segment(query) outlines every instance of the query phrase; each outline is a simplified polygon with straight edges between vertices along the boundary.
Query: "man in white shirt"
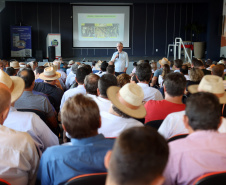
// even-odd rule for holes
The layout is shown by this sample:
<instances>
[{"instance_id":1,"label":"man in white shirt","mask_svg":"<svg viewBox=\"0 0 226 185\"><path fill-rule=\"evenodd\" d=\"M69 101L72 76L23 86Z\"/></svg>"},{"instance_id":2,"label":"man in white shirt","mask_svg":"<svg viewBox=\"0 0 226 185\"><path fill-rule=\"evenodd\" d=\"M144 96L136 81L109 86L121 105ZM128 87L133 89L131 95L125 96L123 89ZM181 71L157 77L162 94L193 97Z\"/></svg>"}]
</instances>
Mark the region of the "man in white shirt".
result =
<instances>
[{"instance_id":1,"label":"man in white shirt","mask_svg":"<svg viewBox=\"0 0 226 185\"><path fill-rule=\"evenodd\" d=\"M92 79L94 74L91 74L87 76L85 80L85 86L87 91L88 88L87 94L88 92L90 97L96 102L99 108L100 112L104 111L107 112L108 112L111 106L111 102L108 98L107 93L107 89L111 86L117 86L117 80L115 76L110 74L106 74L104 75L100 78L98 80L97 95L99 96L91 95L90 94L92 93L90 87L93 86L94 86L93 80L91 81L90 77ZM93 85L91 85L92 83Z\"/></svg>"},{"instance_id":2,"label":"man in white shirt","mask_svg":"<svg viewBox=\"0 0 226 185\"><path fill-rule=\"evenodd\" d=\"M0 178L1 178L7 181L11 184L22 185L27 185L25 184L33 185L35 184L36 174L39 162L39 156L34 142L29 134L23 132L19 132L3 126L4 121L7 117L10 108L10 104L17 100L21 95L23 91L24 87L24 83L22 79L18 77L10 77L4 72L0 69L0 82L1 80L0 87L0 133L1 137L0 142L0 151L1 155L0 166Z\"/></svg>"},{"instance_id":3,"label":"man in white shirt","mask_svg":"<svg viewBox=\"0 0 226 185\"><path fill-rule=\"evenodd\" d=\"M72 66L75 62L72 60L70 60L68 64L68 68L69 67L66 71L67 77L71 71L71 68Z\"/></svg>"},{"instance_id":4,"label":"man in white shirt","mask_svg":"<svg viewBox=\"0 0 226 185\"><path fill-rule=\"evenodd\" d=\"M104 60L101 64L100 70L101 69L99 72L95 73L97 75L101 77L102 75L106 74L106 70L108 66L108 63L105 61Z\"/></svg>"},{"instance_id":5,"label":"man in white shirt","mask_svg":"<svg viewBox=\"0 0 226 185\"><path fill-rule=\"evenodd\" d=\"M146 114L146 111L144 107L142 102L144 96L142 88L136 84L132 83L128 83L121 88L114 86L109 87L107 91L108 98L112 101L112 105L110 108L109 112L101 112L101 119L102 123L101 128L98 129L98 132L103 134L105 137L109 137L110 138L119 136L120 133L126 129L137 126L143 126L143 124L135 119L133 118L144 118Z\"/></svg>"},{"instance_id":6,"label":"man in white shirt","mask_svg":"<svg viewBox=\"0 0 226 185\"><path fill-rule=\"evenodd\" d=\"M87 68L83 67L79 68L78 68L76 73L76 77L75 79L78 84L79 85L75 88L67 90L64 94L61 100L60 110L62 108L65 101L70 97L75 96L75 95L80 93L82 94L86 94L86 90L84 86L84 80L87 74L88 76L89 72Z\"/></svg>"},{"instance_id":7,"label":"man in white shirt","mask_svg":"<svg viewBox=\"0 0 226 185\"><path fill-rule=\"evenodd\" d=\"M71 71L67 77L66 80L65 85L67 90L68 89L69 89L71 85L75 82L76 73L78 68L80 64L81 63L77 62L76 63L72 65L71 70Z\"/></svg>"},{"instance_id":8,"label":"man in white shirt","mask_svg":"<svg viewBox=\"0 0 226 185\"><path fill-rule=\"evenodd\" d=\"M126 71L128 67L129 63L128 54L126 52L122 51L123 47L123 43L119 42L118 44L117 42L117 49L118 51L114 53L111 59L111 61L113 61L115 65L115 71L121 74L122 73L126 73Z\"/></svg>"},{"instance_id":9,"label":"man in white shirt","mask_svg":"<svg viewBox=\"0 0 226 185\"><path fill-rule=\"evenodd\" d=\"M136 68L136 73L139 83L136 84L138 85L142 88L144 93L144 97L143 101L148 102L146 101L153 100L163 100L163 99L162 95L160 91L154 88L149 86L149 83L151 79L152 73L151 66L147 63L140 63Z\"/></svg>"}]
</instances>

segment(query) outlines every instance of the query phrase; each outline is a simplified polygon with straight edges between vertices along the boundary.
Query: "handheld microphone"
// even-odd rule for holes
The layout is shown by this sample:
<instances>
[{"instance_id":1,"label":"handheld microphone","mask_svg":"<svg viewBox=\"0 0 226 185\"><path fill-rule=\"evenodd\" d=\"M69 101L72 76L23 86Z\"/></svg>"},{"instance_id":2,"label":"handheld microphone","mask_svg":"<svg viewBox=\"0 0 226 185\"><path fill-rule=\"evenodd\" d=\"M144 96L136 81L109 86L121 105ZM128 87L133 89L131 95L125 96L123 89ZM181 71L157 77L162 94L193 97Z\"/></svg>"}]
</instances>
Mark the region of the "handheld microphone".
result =
<instances>
[{"instance_id":1,"label":"handheld microphone","mask_svg":"<svg viewBox=\"0 0 226 185\"><path fill-rule=\"evenodd\" d=\"M118 57L116 58L119 58L119 51L118 53Z\"/></svg>"}]
</instances>

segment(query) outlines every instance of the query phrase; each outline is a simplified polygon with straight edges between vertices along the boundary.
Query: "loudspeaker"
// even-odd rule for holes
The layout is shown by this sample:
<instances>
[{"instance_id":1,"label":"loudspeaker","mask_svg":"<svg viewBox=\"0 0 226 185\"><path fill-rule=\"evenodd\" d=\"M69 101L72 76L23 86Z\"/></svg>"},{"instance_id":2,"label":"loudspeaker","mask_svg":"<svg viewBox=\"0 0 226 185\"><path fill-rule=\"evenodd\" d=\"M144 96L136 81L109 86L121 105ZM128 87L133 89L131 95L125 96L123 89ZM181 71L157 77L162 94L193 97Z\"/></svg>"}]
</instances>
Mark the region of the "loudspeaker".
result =
<instances>
[{"instance_id":1,"label":"loudspeaker","mask_svg":"<svg viewBox=\"0 0 226 185\"><path fill-rule=\"evenodd\" d=\"M36 61L40 62L41 61L43 60L43 51L41 50L36 50Z\"/></svg>"},{"instance_id":2,"label":"loudspeaker","mask_svg":"<svg viewBox=\"0 0 226 185\"><path fill-rule=\"evenodd\" d=\"M48 51L49 61L51 62L55 60L55 55L56 57L55 51L55 47L53 46L48 46Z\"/></svg>"}]
</instances>

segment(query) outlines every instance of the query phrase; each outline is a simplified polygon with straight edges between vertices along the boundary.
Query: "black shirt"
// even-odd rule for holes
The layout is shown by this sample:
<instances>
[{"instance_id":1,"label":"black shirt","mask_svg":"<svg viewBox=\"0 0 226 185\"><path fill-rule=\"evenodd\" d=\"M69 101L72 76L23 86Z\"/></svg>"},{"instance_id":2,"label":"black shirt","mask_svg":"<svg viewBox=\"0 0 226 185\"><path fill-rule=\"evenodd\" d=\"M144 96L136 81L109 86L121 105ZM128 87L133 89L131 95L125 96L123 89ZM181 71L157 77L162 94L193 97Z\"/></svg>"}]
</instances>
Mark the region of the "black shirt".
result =
<instances>
[{"instance_id":1,"label":"black shirt","mask_svg":"<svg viewBox=\"0 0 226 185\"><path fill-rule=\"evenodd\" d=\"M35 83L34 89L33 90L40 92L41 92L47 95L52 105L53 105L57 112L59 112L59 110L61 102L62 97L64 92L59 88L53 85L46 83L43 82L39 83Z\"/></svg>"}]
</instances>

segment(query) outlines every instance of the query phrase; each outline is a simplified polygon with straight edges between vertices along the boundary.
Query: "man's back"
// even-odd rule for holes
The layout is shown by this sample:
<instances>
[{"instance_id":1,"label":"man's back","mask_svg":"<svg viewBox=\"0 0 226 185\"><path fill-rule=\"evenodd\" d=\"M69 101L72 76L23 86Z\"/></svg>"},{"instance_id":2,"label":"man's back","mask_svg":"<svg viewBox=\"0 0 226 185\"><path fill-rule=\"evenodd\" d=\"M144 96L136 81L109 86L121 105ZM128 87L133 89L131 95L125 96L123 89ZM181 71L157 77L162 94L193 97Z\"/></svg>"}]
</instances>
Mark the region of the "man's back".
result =
<instances>
[{"instance_id":1,"label":"man's back","mask_svg":"<svg viewBox=\"0 0 226 185\"><path fill-rule=\"evenodd\" d=\"M143 124L142 123L132 118L125 118L117 116L114 115L108 112L104 112L104 111L99 114L101 114L101 118L102 124L100 128L98 129L98 133L102 133L105 137L118 137L121 132L129 128L137 126L141 126L142 128Z\"/></svg>"},{"instance_id":2,"label":"man's back","mask_svg":"<svg viewBox=\"0 0 226 185\"><path fill-rule=\"evenodd\" d=\"M225 144L226 138L226 134L221 134L215 131L198 131L191 134L185 138L169 143L170 149L170 155L167 167L164 175L166 178L165 184L169 185L172 184L184 185L191 184L199 177L204 174L209 172L224 171L226 170L226 149Z\"/></svg>"},{"instance_id":3,"label":"man's back","mask_svg":"<svg viewBox=\"0 0 226 185\"><path fill-rule=\"evenodd\" d=\"M78 139L71 138L71 143L67 143L66 145L56 146L48 148L44 153L40 162L38 174L38 181L41 181L41 184L46 185L46 184L50 185L55 184L53 185L63 184L72 177L84 174L103 172L106 172L106 169L104 165L104 157L108 150L110 150L113 146L114 140L110 139L105 139L103 135L100 134L95 136L86 138Z\"/></svg>"},{"instance_id":4,"label":"man's back","mask_svg":"<svg viewBox=\"0 0 226 185\"><path fill-rule=\"evenodd\" d=\"M54 107L56 110L57 111L59 110L61 99L63 95L63 90L62 90L59 88L53 85L46 83L35 83L34 90L37 91L41 92L47 95L48 95L49 99L51 103Z\"/></svg>"},{"instance_id":5,"label":"man's back","mask_svg":"<svg viewBox=\"0 0 226 185\"><path fill-rule=\"evenodd\" d=\"M21 112L17 111L14 107L11 107L7 118L4 123L4 127L5 126L12 129L23 132L26 132L31 135L37 146L41 152L45 152L43 151L48 147L55 145L59 145L59 141L58 138L48 127L35 113L27 112Z\"/></svg>"},{"instance_id":6,"label":"man's back","mask_svg":"<svg viewBox=\"0 0 226 185\"><path fill-rule=\"evenodd\" d=\"M155 100L161 100L163 99L162 95L160 91L152 87L148 87L150 86L147 84L142 83L138 83L139 86L143 89L144 95L144 101Z\"/></svg>"},{"instance_id":7,"label":"man's back","mask_svg":"<svg viewBox=\"0 0 226 185\"><path fill-rule=\"evenodd\" d=\"M185 110L185 104L178 104L170 102L166 100L157 101L151 100L145 104L145 108L147 112L147 114L145 118L145 123L150 122L148 121L159 120L164 120L167 115L173 112L177 112L180 111Z\"/></svg>"},{"instance_id":8,"label":"man's back","mask_svg":"<svg viewBox=\"0 0 226 185\"><path fill-rule=\"evenodd\" d=\"M39 95L35 95L30 91L24 91L20 98L15 102L15 108L20 109L33 109L42 111L47 114L45 115L48 117L54 116L54 112L53 111L50 103L48 99L43 96Z\"/></svg>"},{"instance_id":9,"label":"man's back","mask_svg":"<svg viewBox=\"0 0 226 185\"><path fill-rule=\"evenodd\" d=\"M31 137L26 133L16 131L8 128L4 126L0 126L0 135L1 133L0 147L1 158L0 165L0 178L1 178L7 181L12 184L20 185L24 185L28 184L30 185L35 184L36 172L38 167L39 159L38 153L34 143Z\"/></svg>"}]
</instances>

